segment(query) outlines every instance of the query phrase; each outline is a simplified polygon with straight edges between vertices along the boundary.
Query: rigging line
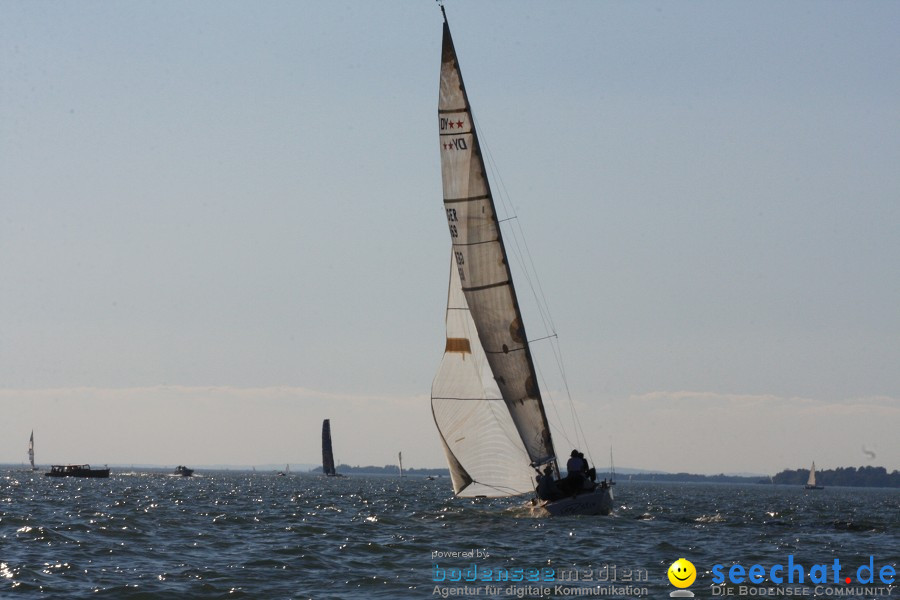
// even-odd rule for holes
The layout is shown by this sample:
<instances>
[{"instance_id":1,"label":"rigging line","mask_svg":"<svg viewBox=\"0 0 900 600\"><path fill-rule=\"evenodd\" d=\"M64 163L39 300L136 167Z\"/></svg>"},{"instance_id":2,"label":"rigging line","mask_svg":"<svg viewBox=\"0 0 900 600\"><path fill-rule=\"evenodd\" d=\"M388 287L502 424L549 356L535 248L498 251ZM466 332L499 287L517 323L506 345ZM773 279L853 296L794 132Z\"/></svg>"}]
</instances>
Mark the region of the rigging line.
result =
<instances>
[{"instance_id":1,"label":"rigging line","mask_svg":"<svg viewBox=\"0 0 900 600\"><path fill-rule=\"evenodd\" d=\"M483 154L498 186L496 197L498 197L505 212L508 216L499 222L516 219L516 227L509 228L514 244L513 249L522 267L522 272L532 292L545 332L552 332L556 337L556 329L549 308L549 304L540 281L523 229L512 205L509 193L484 136L479 136L479 141L484 148ZM563 364L560 348L551 343L558 370L563 381L571 412L576 437L583 441L588 456L593 464L592 453L587 445L587 440L574 403ZM474 130L483 132L481 124L472 113ZM552 396L548 394L559 422L563 423ZM563 437L571 443L565 430L562 429ZM519 240L525 249L524 254ZM534 275L534 282L532 278L532 271ZM524 260L527 254L528 260Z\"/></svg>"},{"instance_id":2,"label":"rigging line","mask_svg":"<svg viewBox=\"0 0 900 600\"><path fill-rule=\"evenodd\" d=\"M544 332L556 334L555 325L549 313L549 305L540 283L531 253L527 252L529 260L525 260L525 254L522 250L522 244L527 248L524 231L512 206L509 193L488 145L483 136L479 139L484 148L483 156L487 157L487 163L498 186L496 197L500 199L502 207L506 213L512 215L502 221L517 219L517 226L509 229L514 244L512 248L516 258L522 267L521 271L527 281L538 310ZM555 346L551 344L558 370L565 384L568 400L572 414L575 436L581 438L585 443L582 447L586 447L586 440L577 424L578 420L574 410L574 403L571 397L561 359ZM563 420L559 412L559 408L547 385L547 379L542 374L538 376L544 381L544 389L548 391L548 399L553 408L557 420L562 426ZM473 115L472 119L476 131L481 131L481 125ZM566 428L560 427L564 439L571 444ZM534 278L538 280L538 286L540 293L536 290L529 267L534 274ZM540 365L535 365L538 370Z\"/></svg>"},{"instance_id":3,"label":"rigging line","mask_svg":"<svg viewBox=\"0 0 900 600\"><path fill-rule=\"evenodd\" d=\"M545 395L553 409L556 418L558 423L563 423L559 410L552 393L548 387L546 378L544 376L539 363L535 362L535 367L539 379L542 383L545 391ZM566 442L574 447L576 446L569 437L565 428L558 428ZM557 450L557 455L559 455Z\"/></svg>"},{"instance_id":4,"label":"rigging line","mask_svg":"<svg viewBox=\"0 0 900 600\"><path fill-rule=\"evenodd\" d=\"M513 207L507 187L489 147L482 137L478 139L485 147L485 155L498 186L498 195L506 212L511 215L499 222L516 219L516 227L509 230L513 238L517 258L522 266L522 270L532 291L532 295L536 299L539 313L546 331L556 331L547 300L531 254L523 228ZM480 122L476 122L473 115L473 122L477 130L481 130ZM526 252L521 251L523 245ZM535 287L535 281L537 285L537 291Z\"/></svg>"},{"instance_id":5,"label":"rigging line","mask_svg":"<svg viewBox=\"0 0 900 600\"><path fill-rule=\"evenodd\" d=\"M522 231L522 236L523 244L531 269L535 271L535 278L542 303L547 307L547 314L551 328L555 333L556 329L549 308L549 303L544 292L540 279L537 275L537 273L529 247L527 243L527 239L524 235L524 231ZM517 222L517 224L521 230L521 224Z\"/></svg>"},{"instance_id":6,"label":"rigging line","mask_svg":"<svg viewBox=\"0 0 900 600\"><path fill-rule=\"evenodd\" d=\"M535 282L532 282L532 275L528 273L526 276L532 289L532 293L537 301L541 317L544 321L545 328L556 333L556 328L549 308L549 304L538 274L522 225L517 216L514 209L511 208L512 218L517 219L516 228L512 229L513 237L516 244L516 251L526 274L530 268ZM488 159L499 186L500 195L505 208L508 204L512 207L510 196L504 180L489 148L486 145ZM520 238L524 253L519 245ZM537 290L533 287L536 282Z\"/></svg>"},{"instance_id":7,"label":"rigging line","mask_svg":"<svg viewBox=\"0 0 900 600\"><path fill-rule=\"evenodd\" d=\"M524 492L511 487L506 486L502 486L492 485L486 484L474 479L475 478L470 478L472 483L473 483L492 489L508 493L513 492L508 495L515 496L524 495L532 492L526 491Z\"/></svg>"},{"instance_id":8,"label":"rigging line","mask_svg":"<svg viewBox=\"0 0 900 600\"><path fill-rule=\"evenodd\" d=\"M536 301L537 309L545 332L555 332L555 326L549 312L549 306L538 279L538 286L541 292L536 291L532 275L537 279L537 271L532 260L526 261L519 241L527 247L523 230L511 202L509 193L488 145L483 136L479 136L479 142L484 148L483 156L487 159L486 164L490 169L493 175L493 179L498 185L497 193L504 211L508 216L501 221L516 219L518 227L507 230L511 233L514 244L512 248L519 263L522 267L521 272L527 281L532 294ZM476 131L483 131L480 123L472 114L473 124ZM527 257L531 258L530 251Z\"/></svg>"},{"instance_id":9,"label":"rigging line","mask_svg":"<svg viewBox=\"0 0 900 600\"><path fill-rule=\"evenodd\" d=\"M576 434L584 443L585 450L591 463L596 464L592 456L592 453L587 443L587 438L584 433L580 418L578 416L574 401L572 399L567 377L565 376L564 364L562 359L561 348L557 346L554 353L558 361L558 367L562 373L562 377L563 381L569 401L573 419L576 429Z\"/></svg>"},{"instance_id":10,"label":"rigging line","mask_svg":"<svg viewBox=\"0 0 900 600\"><path fill-rule=\"evenodd\" d=\"M550 344L565 391L566 396L568 401L575 435L577 442L573 445L584 448L591 463L595 463L580 419L571 393L562 355L561 346L557 340L556 344L551 341ZM555 411L560 423L562 423L562 419L557 410ZM564 428L563 435L571 443ZM554 409L556 409L555 402L554 403Z\"/></svg>"},{"instance_id":11,"label":"rigging line","mask_svg":"<svg viewBox=\"0 0 900 600\"><path fill-rule=\"evenodd\" d=\"M553 334L545 336L540 338L529 340L528 343L530 345L536 342L543 341L549 339L558 337L556 333L553 333Z\"/></svg>"},{"instance_id":12,"label":"rigging line","mask_svg":"<svg viewBox=\"0 0 900 600\"><path fill-rule=\"evenodd\" d=\"M552 408L557 423L562 424L563 420L560 413L558 404L552 392L547 379L542 370L540 361L534 361L534 365L540 384L544 391L543 395ZM570 445L576 448L578 444L573 443L569 436L568 431L563 426L557 427L558 432L562 434L563 439ZM556 365L559 366L558 360ZM555 452L558 456L558 451Z\"/></svg>"},{"instance_id":13,"label":"rigging line","mask_svg":"<svg viewBox=\"0 0 900 600\"><path fill-rule=\"evenodd\" d=\"M517 259L523 267L522 271L525 276L536 302L541 320L545 331L551 331L556 337L556 329L545 293L524 233L524 229L515 212L509 199L509 193L488 145L482 140L485 147L485 155L491 168L495 180L498 184L498 194L504 209L513 215L503 221L516 219L516 226L510 229ZM572 399L559 343L551 345L560 375L564 383L576 437L583 441L589 457L593 463L592 453L587 445L587 440L580 422L575 405ZM480 123L475 123L476 129L481 130Z\"/></svg>"},{"instance_id":14,"label":"rigging line","mask_svg":"<svg viewBox=\"0 0 900 600\"><path fill-rule=\"evenodd\" d=\"M586 447L587 440L580 426L580 420L578 419L574 401L572 399L561 351L561 347L557 338L557 343L550 344L554 358L557 363L557 368L560 374L566 393L569 402L571 415L576 436L580 441L584 441Z\"/></svg>"},{"instance_id":15,"label":"rigging line","mask_svg":"<svg viewBox=\"0 0 900 600\"><path fill-rule=\"evenodd\" d=\"M517 227L509 230L515 243L514 249L517 259L523 267L522 272L528 281L541 316L545 331L549 331L556 335L556 329L549 308L549 303L543 290L527 241L523 228L509 200L509 193L488 145L484 140L480 138L481 143L485 146L485 154L495 180L498 184L498 196L505 211L513 215L497 222L504 222L513 219L517 220ZM519 237L526 250L529 260L525 261L519 242ZM532 272L538 285L539 294L532 283ZM476 122L476 129L481 130L481 124ZM561 364L561 357L557 357L557 361Z\"/></svg>"}]
</instances>

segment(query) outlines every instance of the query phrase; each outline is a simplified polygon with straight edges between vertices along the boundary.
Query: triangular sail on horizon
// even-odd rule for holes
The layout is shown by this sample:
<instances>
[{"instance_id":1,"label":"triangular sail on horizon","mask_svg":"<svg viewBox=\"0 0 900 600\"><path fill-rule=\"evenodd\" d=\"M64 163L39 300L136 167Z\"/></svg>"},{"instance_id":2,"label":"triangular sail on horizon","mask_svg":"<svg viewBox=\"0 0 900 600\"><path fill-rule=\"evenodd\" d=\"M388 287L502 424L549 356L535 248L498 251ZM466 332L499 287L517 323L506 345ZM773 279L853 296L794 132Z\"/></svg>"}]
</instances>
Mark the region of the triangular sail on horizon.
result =
<instances>
[{"instance_id":1,"label":"triangular sail on horizon","mask_svg":"<svg viewBox=\"0 0 900 600\"><path fill-rule=\"evenodd\" d=\"M432 409L450 469L454 492L461 496L504 496L528 493L534 489L529 458L491 372L460 285L455 261L452 256L446 318L447 339L443 358L432 386Z\"/></svg>"},{"instance_id":2,"label":"triangular sail on horizon","mask_svg":"<svg viewBox=\"0 0 900 600\"><path fill-rule=\"evenodd\" d=\"M813 460L810 470L809 477L807 483L808 486L815 486L816 484L815 464Z\"/></svg>"},{"instance_id":3,"label":"triangular sail on horizon","mask_svg":"<svg viewBox=\"0 0 900 600\"><path fill-rule=\"evenodd\" d=\"M526 453L525 466L544 464L555 460L555 454L518 303L480 148L449 27L445 18L444 22L438 117L444 203L451 236L454 267L491 372ZM466 472L471 468L465 463L453 465L449 452L459 461L465 454L450 436L442 434L452 471L461 484L466 480L459 471ZM470 443L474 432L466 431L466 438Z\"/></svg>"},{"instance_id":4,"label":"triangular sail on horizon","mask_svg":"<svg viewBox=\"0 0 900 600\"><path fill-rule=\"evenodd\" d=\"M330 423L330 419L323 420L322 435L323 472L327 475L335 475L336 473L332 448L332 444Z\"/></svg>"}]
</instances>

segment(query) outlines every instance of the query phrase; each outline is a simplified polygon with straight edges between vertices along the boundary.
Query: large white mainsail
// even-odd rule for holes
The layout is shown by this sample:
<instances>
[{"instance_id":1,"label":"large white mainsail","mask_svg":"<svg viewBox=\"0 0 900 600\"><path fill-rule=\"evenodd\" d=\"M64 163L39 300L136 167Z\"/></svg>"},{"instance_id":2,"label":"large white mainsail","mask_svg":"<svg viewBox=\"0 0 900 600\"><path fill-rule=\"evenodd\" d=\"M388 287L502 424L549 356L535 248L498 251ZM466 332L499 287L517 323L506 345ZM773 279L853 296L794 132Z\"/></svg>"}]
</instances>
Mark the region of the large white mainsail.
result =
<instances>
[{"instance_id":1,"label":"large white mainsail","mask_svg":"<svg viewBox=\"0 0 900 600\"><path fill-rule=\"evenodd\" d=\"M506 254L478 140L447 20L444 14L443 41L438 115L444 201L452 243L452 269L463 293L470 317L477 333L465 338L474 348L473 340L479 343L516 434L511 437L503 426L504 438L516 437L526 456L513 458L521 472L528 474L528 488L523 490L519 475L507 475L510 479L499 485L490 479L474 478L483 487L498 489L510 484L504 495L533 490L531 467L555 461L555 454ZM456 408L455 422L461 437L455 438L446 431L448 424L440 419L447 407L437 406L434 412L447 452L457 492L472 484L474 461L498 460L475 450L488 427L476 413L478 407ZM455 344L465 345L450 333L452 310L448 309L448 343L441 369L456 355L464 355ZM445 400L454 396L433 387L433 397ZM480 398L485 410L497 412L495 404ZM451 276L451 298L454 284Z\"/></svg>"},{"instance_id":2,"label":"large white mainsail","mask_svg":"<svg viewBox=\"0 0 900 600\"><path fill-rule=\"evenodd\" d=\"M807 487L812 487L816 486L816 480L815 465L814 461L813 461L809 471L809 475L807 483Z\"/></svg>"}]
</instances>

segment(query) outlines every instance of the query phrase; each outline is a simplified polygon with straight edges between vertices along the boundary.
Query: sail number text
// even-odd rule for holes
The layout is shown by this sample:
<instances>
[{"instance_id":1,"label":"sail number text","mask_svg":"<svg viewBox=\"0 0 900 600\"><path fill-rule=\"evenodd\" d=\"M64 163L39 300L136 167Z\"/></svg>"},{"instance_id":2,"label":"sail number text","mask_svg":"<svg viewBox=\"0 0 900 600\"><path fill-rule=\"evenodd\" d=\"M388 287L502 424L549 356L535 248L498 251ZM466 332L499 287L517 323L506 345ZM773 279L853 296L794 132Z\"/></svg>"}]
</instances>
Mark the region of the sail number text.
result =
<instances>
[{"instance_id":1,"label":"sail number text","mask_svg":"<svg viewBox=\"0 0 900 600\"><path fill-rule=\"evenodd\" d=\"M451 138L442 141L442 146L444 150L468 150L468 145L465 138ZM462 129L465 123L461 120L454 120L442 117L440 119L440 130L442 133L448 130L458 129Z\"/></svg>"},{"instance_id":2,"label":"sail number text","mask_svg":"<svg viewBox=\"0 0 900 600\"><path fill-rule=\"evenodd\" d=\"M465 263L463 252L455 251L454 253L458 269L459 276L461 282L465 282L465 275L463 267Z\"/></svg>"},{"instance_id":3,"label":"sail number text","mask_svg":"<svg viewBox=\"0 0 900 600\"><path fill-rule=\"evenodd\" d=\"M447 208L446 210L451 237L455 238L458 237L458 232L456 224L458 221L457 213L456 209L451 208Z\"/></svg>"},{"instance_id":4,"label":"sail number text","mask_svg":"<svg viewBox=\"0 0 900 600\"><path fill-rule=\"evenodd\" d=\"M456 224L459 220L456 208L445 208L446 213L451 236L454 239L458 237L458 230ZM465 262L463 253L458 251L454 251L455 260L457 265L459 276L461 281L465 281L464 269L463 268Z\"/></svg>"}]
</instances>

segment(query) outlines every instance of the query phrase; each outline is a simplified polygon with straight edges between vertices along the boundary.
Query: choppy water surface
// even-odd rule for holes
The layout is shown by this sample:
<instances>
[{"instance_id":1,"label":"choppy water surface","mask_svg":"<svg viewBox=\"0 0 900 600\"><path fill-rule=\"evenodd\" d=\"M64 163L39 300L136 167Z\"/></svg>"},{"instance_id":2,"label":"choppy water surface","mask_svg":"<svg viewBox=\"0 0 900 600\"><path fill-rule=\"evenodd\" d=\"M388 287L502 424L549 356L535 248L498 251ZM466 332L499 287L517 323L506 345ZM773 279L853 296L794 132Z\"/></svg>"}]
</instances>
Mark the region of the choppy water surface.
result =
<instances>
[{"instance_id":1,"label":"choppy water surface","mask_svg":"<svg viewBox=\"0 0 900 600\"><path fill-rule=\"evenodd\" d=\"M435 567L464 569L475 563L480 569L549 568L610 576L624 586L623 573L647 572L646 581L629 584L648 597L664 598L673 590L666 577L667 566L683 555L695 564L700 576L691 589L700 597L712 597L710 569L715 565L786 564L788 555L808 569L818 563L832 565L835 558L852 571L873 556L876 568L900 561L900 492L893 490L834 488L813 492L787 486L747 485L620 483L615 488L619 510L611 517L535 518L520 507L521 500L469 501L452 498L447 478L430 481L420 478L286 476L216 471L185 479L161 474L115 473L107 480L44 478L40 473L0 471L0 597L87 598L429 598L458 584L434 583ZM602 587L605 583L580 581L551 591L517 588L523 597L567 597L580 589ZM472 551L486 553L487 557L433 557L437 553ZM507 582L497 594L481 586L479 596L510 597ZM635 597L637 593L607 588L607 597Z\"/></svg>"}]
</instances>

